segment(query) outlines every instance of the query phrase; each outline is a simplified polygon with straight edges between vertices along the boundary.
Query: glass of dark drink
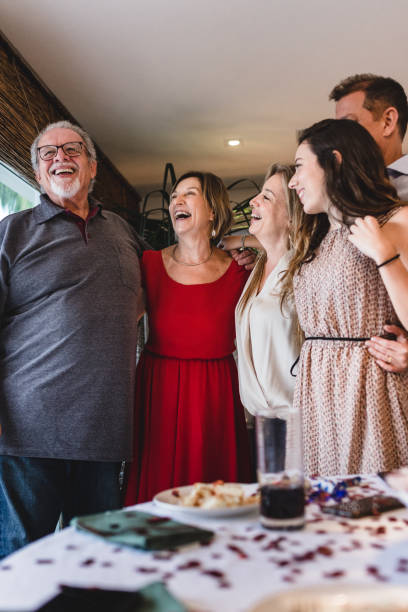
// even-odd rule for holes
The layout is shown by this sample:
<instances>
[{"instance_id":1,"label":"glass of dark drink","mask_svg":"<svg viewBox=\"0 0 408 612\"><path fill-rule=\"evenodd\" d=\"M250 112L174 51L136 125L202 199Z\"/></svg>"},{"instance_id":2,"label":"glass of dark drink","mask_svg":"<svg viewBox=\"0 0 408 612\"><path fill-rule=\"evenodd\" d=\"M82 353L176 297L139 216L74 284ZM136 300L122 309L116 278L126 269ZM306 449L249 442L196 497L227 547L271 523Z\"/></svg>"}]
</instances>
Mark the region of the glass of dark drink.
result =
<instances>
[{"instance_id":1,"label":"glass of dark drink","mask_svg":"<svg viewBox=\"0 0 408 612\"><path fill-rule=\"evenodd\" d=\"M300 414L296 411L287 408L271 410L266 415L256 415L257 468L261 494L261 522L263 526L272 529L282 529L289 530L302 528L304 524L304 507L305 503L304 486L303 461Z\"/></svg>"}]
</instances>

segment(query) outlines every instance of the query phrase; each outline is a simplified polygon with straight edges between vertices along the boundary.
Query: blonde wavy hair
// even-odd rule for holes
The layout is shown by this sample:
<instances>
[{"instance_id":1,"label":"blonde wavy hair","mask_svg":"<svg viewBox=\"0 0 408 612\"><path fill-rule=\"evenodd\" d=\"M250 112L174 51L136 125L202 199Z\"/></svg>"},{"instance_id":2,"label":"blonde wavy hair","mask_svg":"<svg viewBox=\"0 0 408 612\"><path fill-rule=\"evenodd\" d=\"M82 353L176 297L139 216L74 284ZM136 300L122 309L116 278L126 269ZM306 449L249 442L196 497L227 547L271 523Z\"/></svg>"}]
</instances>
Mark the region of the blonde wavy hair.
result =
<instances>
[{"instance_id":1,"label":"blonde wavy hair","mask_svg":"<svg viewBox=\"0 0 408 612\"><path fill-rule=\"evenodd\" d=\"M264 181L265 182L274 175L279 175L281 178L284 196L289 219L288 250L291 248L299 225L304 214L296 193L294 190L289 189L288 185L295 169L293 165L278 163L274 163L269 168L266 174ZM258 254L255 267L248 285L245 291L242 295L237 306L237 312L241 314L252 296L258 291L263 274L267 257L265 252L262 248ZM283 308L284 300L281 300L281 308Z\"/></svg>"}]
</instances>

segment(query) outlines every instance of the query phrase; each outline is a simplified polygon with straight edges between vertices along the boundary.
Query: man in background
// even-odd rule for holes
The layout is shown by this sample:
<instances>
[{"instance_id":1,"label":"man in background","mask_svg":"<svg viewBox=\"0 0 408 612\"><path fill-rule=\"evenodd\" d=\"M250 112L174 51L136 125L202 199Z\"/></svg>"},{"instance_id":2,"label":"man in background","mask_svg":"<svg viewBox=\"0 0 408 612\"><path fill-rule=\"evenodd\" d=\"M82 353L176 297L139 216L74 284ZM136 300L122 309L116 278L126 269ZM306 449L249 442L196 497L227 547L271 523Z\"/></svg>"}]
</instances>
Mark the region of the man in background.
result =
<instances>
[{"instance_id":1,"label":"man in background","mask_svg":"<svg viewBox=\"0 0 408 612\"><path fill-rule=\"evenodd\" d=\"M329 95L329 99L336 101L335 112L336 119L350 119L358 122L367 129L377 143L382 152L390 180L396 189L400 200L408 200L408 155L403 155L402 146L407 127L408 115L408 105L406 93L401 85L391 78L368 74L358 74L347 77L335 86ZM395 341L379 337L375 337L367 343L368 349L382 368L392 372L399 372L405 370L408 366L408 335L404 330L394 325L386 325L384 329L385 333L394 335Z\"/></svg>"},{"instance_id":2,"label":"man in background","mask_svg":"<svg viewBox=\"0 0 408 612\"><path fill-rule=\"evenodd\" d=\"M329 99L336 101L335 112L337 119L350 119L358 122L369 131L381 149L390 179L396 188L401 200L408 200L408 155L402 155L402 144L407 129L408 113L407 97L402 86L393 79L369 74L358 74L342 80L330 93Z\"/></svg>"}]
</instances>

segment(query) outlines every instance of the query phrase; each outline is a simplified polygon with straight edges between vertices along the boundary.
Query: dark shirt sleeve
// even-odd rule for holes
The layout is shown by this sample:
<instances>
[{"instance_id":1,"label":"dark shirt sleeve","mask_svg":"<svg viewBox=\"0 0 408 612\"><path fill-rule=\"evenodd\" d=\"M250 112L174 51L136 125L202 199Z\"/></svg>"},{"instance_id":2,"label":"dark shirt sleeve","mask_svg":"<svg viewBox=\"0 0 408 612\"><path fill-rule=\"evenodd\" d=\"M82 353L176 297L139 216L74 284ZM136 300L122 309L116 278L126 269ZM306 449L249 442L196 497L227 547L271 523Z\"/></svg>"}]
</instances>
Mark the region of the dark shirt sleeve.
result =
<instances>
[{"instance_id":1,"label":"dark shirt sleeve","mask_svg":"<svg viewBox=\"0 0 408 612\"><path fill-rule=\"evenodd\" d=\"M5 224L0 223L0 326L1 328L8 291L9 265L7 256L5 250Z\"/></svg>"},{"instance_id":2,"label":"dark shirt sleeve","mask_svg":"<svg viewBox=\"0 0 408 612\"><path fill-rule=\"evenodd\" d=\"M144 238L138 234L134 228L132 226L132 231L136 242L136 246L138 253L139 258L141 258L143 254L144 251L149 250L154 250Z\"/></svg>"}]
</instances>

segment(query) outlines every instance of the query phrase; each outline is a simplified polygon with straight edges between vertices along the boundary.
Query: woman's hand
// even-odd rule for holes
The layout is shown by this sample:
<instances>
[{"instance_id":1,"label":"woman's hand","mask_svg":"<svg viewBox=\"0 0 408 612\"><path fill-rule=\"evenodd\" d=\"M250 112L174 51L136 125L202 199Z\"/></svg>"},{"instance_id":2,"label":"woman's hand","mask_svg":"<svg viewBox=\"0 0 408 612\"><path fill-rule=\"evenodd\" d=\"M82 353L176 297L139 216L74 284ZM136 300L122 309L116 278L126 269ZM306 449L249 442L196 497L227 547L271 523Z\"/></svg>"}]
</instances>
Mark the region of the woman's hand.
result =
<instances>
[{"instance_id":1,"label":"woman's hand","mask_svg":"<svg viewBox=\"0 0 408 612\"><path fill-rule=\"evenodd\" d=\"M364 254L374 260L377 265L378 265L397 254L397 250L378 223L377 219L371 216L367 216L363 218L357 218L354 223L350 228L349 240Z\"/></svg>"},{"instance_id":2,"label":"woman's hand","mask_svg":"<svg viewBox=\"0 0 408 612\"><path fill-rule=\"evenodd\" d=\"M229 252L231 256L239 265L244 266L246 270L251 270L254 268L256 260L256 254L251 249L247 248L242 249L242 235L235 234L237 235L224 236L221 242L218 246L224 250ZM245 235L244 242L247 246L254 248L260 248L261 246L257 239L250 235Z\"/></svg>"},{"instance_id":3,"label":"woman's hand","mask_svg":"<svg viewBox=\"0 0 408 612\"><path fill-rule=\"evenodd\" d=\"M368 348L369 353L375 358L377 363L386 371L395 373L402 372L408 369L408 333L403 329L395 325L385 325L384 330L388 333L394 334L397 340L390 340L380 337L374 337L364 343Z\"/></svg>"},{"instance_id":4,"label":"woman's hand","mask_svg":"<svg viewBox=\"0 0 408 612\"><path fill-rule=\"evenodd\" d=\"M378 273L391 301L397 317L403 327L408 331L408 206L401 206L394 210L391 210L392 214L389 220L381 227L376 219L370 216L356 219L350 230L349 240L363 253L374 260L378 268ZM374 288L373 298L376 296Z\"/></svg>"},{"instance_id":5,"label":"woman's hand","mask_svg":"<svg viewBox=\"0 0 408 612\"><path fill-rule=\"evenodd\" d=\"M231 249L229 252L231 256L239 265L244 266L246 270L251 270L254 268L256 260L256 255L252 250L248 249L241 250L235 249Z\"/></svg>"}]
</instances>

